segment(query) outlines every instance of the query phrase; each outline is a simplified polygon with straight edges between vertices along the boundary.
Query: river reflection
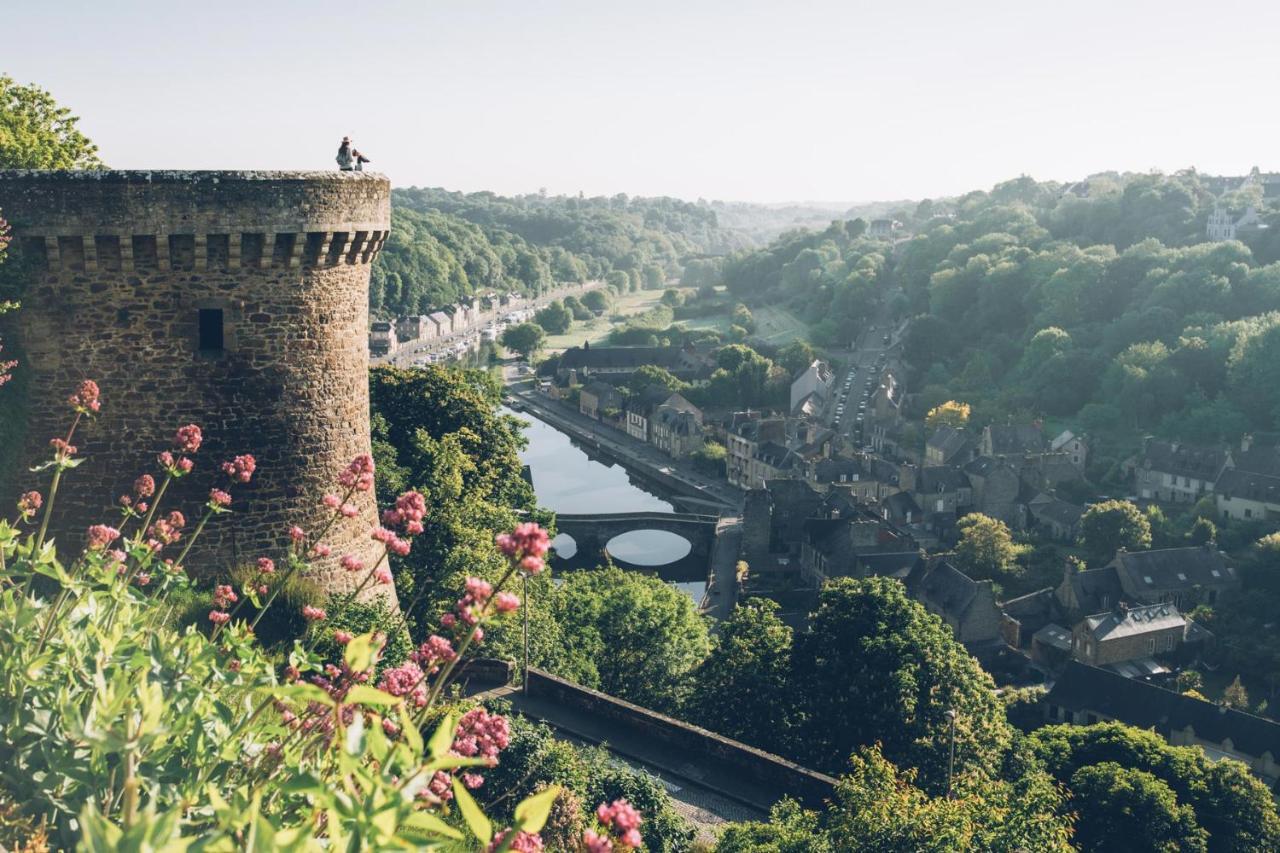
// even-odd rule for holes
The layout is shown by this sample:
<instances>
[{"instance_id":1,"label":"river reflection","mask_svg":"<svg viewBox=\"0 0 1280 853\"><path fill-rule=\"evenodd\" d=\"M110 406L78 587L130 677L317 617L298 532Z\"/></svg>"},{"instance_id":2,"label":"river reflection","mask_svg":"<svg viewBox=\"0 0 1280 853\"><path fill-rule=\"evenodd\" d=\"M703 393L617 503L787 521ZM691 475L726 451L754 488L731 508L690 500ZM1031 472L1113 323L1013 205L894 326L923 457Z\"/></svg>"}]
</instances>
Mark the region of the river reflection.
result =
<instances>
[{"instance_id":1,"label":"river reflection","mask_svg":"<svg viewBox=\"0 0 1280 853\"><path fill-rule=\"evenodd\" d=\"M526 414L515 413L528 424L524 430L529 446L520 454L523 462L529 466L536 495L541 505L561 513L656 512L673 512L672 504L636 486L623 467L593 460L563 432ZM705 566L689 565L690 544L681 537L665 531L647 530L631 532L615 538L608 547L617 562L639 567L655 567L659 575L672 581L696 602L701 600L705 589L705 581L691 581L690 577L705 578ZM559 536L553 543L568 567L581 567L571 537Z\"/></svg>"}]
</instances>

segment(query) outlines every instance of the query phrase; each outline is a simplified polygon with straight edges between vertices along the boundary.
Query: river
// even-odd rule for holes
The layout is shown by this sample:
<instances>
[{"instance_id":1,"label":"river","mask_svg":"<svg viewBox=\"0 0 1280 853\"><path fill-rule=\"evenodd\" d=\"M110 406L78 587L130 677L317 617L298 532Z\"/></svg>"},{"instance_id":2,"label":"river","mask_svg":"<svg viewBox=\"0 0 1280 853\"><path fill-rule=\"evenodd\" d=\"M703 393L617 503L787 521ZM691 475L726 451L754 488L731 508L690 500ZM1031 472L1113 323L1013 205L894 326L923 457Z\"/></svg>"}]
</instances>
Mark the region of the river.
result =
<instances>
[{"instance_id":1,"label":"river","mask_svg":"<svg viewBox=\"0 0 1280 853\"><path fill-rule=\"evenodd\" d=\"M556 512L571 513L595 513L640 511L672 512L672 504L635 484L623 467L594 460L567 435L546 423L523 413L516 413L527 425L524 431L529 444L520 455L523 463L529 466L539 504ZM706 567L689 560L690 544L680 536L665 531L643 530L624 534L613 539L606 546L614 561L626 568L651 571L672 583L698 603L705 592ZM570 537L558 536L554 543L561 568L584 568L591 564L576 559L576 547Z\"/></svg>"}]
</instances>

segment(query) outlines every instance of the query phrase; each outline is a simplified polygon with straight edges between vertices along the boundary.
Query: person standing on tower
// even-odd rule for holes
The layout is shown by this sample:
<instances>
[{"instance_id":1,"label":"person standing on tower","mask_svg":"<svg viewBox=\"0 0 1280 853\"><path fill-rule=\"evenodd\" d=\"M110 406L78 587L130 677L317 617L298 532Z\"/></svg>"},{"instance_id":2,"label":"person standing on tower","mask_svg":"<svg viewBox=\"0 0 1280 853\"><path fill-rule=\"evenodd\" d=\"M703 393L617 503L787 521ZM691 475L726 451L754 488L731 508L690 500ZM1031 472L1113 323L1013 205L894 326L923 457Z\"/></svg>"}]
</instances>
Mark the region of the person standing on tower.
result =
<instances>
[{"instance_id":1,"label":"person standing on tower","mask_svg":"<svg viewBox=\"0 0 1280 853\"><path fill-rule=\"evenodd\" d=\"M350 171L356 168L356 156L353 152L350 137L344 136L337 153L336 160L338 166L341 171Z\"/></svg>"}]
</instances>

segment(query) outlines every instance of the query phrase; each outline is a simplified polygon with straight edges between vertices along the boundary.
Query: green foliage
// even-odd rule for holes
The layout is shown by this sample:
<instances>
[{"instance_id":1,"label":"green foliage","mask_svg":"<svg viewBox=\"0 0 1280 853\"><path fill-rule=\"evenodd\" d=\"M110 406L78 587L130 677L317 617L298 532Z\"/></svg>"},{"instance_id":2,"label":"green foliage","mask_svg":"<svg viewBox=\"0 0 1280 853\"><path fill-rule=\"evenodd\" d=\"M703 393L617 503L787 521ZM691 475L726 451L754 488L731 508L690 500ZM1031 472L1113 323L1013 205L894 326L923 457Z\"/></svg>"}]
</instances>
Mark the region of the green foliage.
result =
<instances>
[{"instance_id":1,"label":"green foliage","mask_svg":"<svg viewBox=\"0 0 1280 853\"><path fill-rule=\"evenodd\" d=\"M726 476L727 449L723 445L714 441L706 440L702 446L689 455L690 462L700 471L713 476Z\"/></svg>"},{"instance_id":2,"label":"green foliage","mask_svg":"<svg viewBox=\"0 0 1280 853\"><path fill-rule=\"evenodd\" d=\"M990 678L955 640L950 629L908 597L901 583L890 578L832 580L822 590L819 609L812 617L810 630L795 637L793 693L800 706L796 753L817 768L839 772L845 757L860 747L881 743L886 758L902 767L918 770L921 787L932 794L945 789L950 731L947 709L957 710L955 731L956 765L960 772L982 774L998 764L1012 736Z\"/></svg>"},{"instance_id":3,"label":"green foliage","mask_svg":"<svg viewBox=\"0 0 1280 853\"><path fill-rule=\"evenodd\" d=\"M661 710L677 708L689 688L689 676L697 665L705 658L710 646L707 627L688 596L658 578L613 567L567 573L556 590L552 607L555 619L562 625L574 627L563 636L563 655L552 668L558 674L624 699Z\"/></svg>"},{"instance_id":4,"label":"green foliage","mask_svg":"<svg viewBox=\"0 0 1280 853\"><path fill-rule=\"evenodd\" d=\"M1126 808L1123 798L1111 800L1104 796L1109 776L1115 777L1114 771L1086 777L1090 786L1088 794L1074 790L1078 773L1084 768L1110 763L1119 766L1131 778L1114 780L1117 785L1125 785L1133 806L1158 810L1153 819L1166 820L1179 813L1167 808L1174 803L1144 777L1136 779L1129 774L1142 772L1156 778L1173 793L1177 806L1191 809L1194 824L1208 832L1208 850L1235 851L1275 849L1280 845L1280 816L1265 785L1255 778L1244 765L1234 761L1212 761L1197 747L1172 747L1154 732L1132 728L1119 723L1104 723L1086 727L1062 725L1045 727L1030 734L1029 742L1051 776L1071 789L1073 806L1079 813L1080 833L1089 825L1102 828L1097 837L1101 837L1114 826L1118 832L1127 824L1130 837L1145 831L1143 823L1136 819L1123 823L1115 810ZM1091 814L1096 808L1101 813L1096 817ZM1122 846L1102 849L1126 849Z\"/></svg>"},{"instance_id":5,"label":"green foliage","mask_svg":"<svg viewBox=\"0 0 1280 853\"><path fill-rule=\"evenodd\" d=\"M543 327L536 323L522 323L507 327L501 334L500 342L504 347L517 353L526 360L533 358L545 345L546 333Z\"/></svg>"},{"instance_id":6,"label":"green foliage","mask_svg":"<svg viewBox=\"0 0 1280 853\"><path fill-rule=\"evenodd\" d=\"M638 393L646 388L656 386L673 393L682 392L688 389L688 384L678 378L665 368L647 364L639 367L627 380L627 386L632 393Z\"/></svg>"},{"instance_id":7,"label":"green foliage","mask_svg":"<svg viewBox=\"0 0 1280 853\"><path fill-rule=\"evenodd\" d=\"M1102 561L1110 559L1118 549L1123 548L1133 551L1150 548L1152 539L1151 527L1147 517L1132 502L1121 500L1110 500L1094 504L1087 509L1081 519L1080 526L1082 543L1092 559Z\"/></svg>"},{"instance_id":8,"label":"green foliage","mask_svg":"<svg viewBox=\"0 0 1280 853\"><path fill-rule=\"evenodd\" d=\"M1012 578L1021 575L1026 569L1018 561L1030 550L1028 546L1015 543L1005 522L977 513L972 513L963 517L958 524L960 537L953 556L957 567L973 578L982 579Z\"/></svg>"},{"instance_id":9,"label":"green foliage","mask_svg":"<svg viewBox=\"0 0 1280 853\"><path fill-rule=\"evenodd\" d=\"M773 805L767 822L730 823L723 828L714 849L716 853L832 853L836 850L821 823L821 815L817 812L804 809L795 801L788 797Z\"/></svg>"},{"instance_id":10,"label":"green foliage","mask_svg":"<svg viewBox=\"0 0 1280 853\"><path fill-rule=\"evenodd\" d=\"M572 313L562 301L556 300L537 312L536 312L534 320L537 325L542 327L547 333L554 335L563 334L567 332L571 326L574 318Z\"/></svg>"},{"instance_id":11,"label":"green foliage","mask_svg":"<svg viewBox=\"0 0 1280 853\"><path fill-rule=\"evenodd\" d=\"M58 170L102 168L96 145L76 128L79 120L69 109L59 105L48 92L35 85L20 85L11 77L0 75L0 169L53 169Z\"/></svg>"},{"instance_id":12,"label":"green foliage","mask_svg":"<svg viewBox=\"0 0 1280 853\"><path fill-rule=\"evenodd\" d=\"M597 316L602 315L607 312L610 306L610 300L607 292L604 289L598 288L587 292L582 297L582 304L590 311Z\"/></svg>"},{"instance_id":13,"label":"green foliage","mask_svg":"<svg viewBox=\"0 0 1280 853\"><path fill-rule=\"evenodd\" d=\"M789 688L793 631L777 617L778 604L770 600L755 598L740 603L720 626L710 654L693 674L694 689L687 704L686 717L701 726L773 752L783 752L787 744L787 727L793 716L793 700Z\"/></svg>"},{"instance_id":14,"label":"green foliage","mask_svg":"<svg viewBox=\"0 0 1280 853\"><path fill-rule=\"evenodd\" d=\"M1196 824L1194 809L1179 802L1171 788L1152 774L1110 762L1082 767L1071 777L1070 786L1075 797L1085 805L1076 826L1076 844L1084 851L1168 851L1208 851L1208 834Z\"/></svg>"}]
</instances>

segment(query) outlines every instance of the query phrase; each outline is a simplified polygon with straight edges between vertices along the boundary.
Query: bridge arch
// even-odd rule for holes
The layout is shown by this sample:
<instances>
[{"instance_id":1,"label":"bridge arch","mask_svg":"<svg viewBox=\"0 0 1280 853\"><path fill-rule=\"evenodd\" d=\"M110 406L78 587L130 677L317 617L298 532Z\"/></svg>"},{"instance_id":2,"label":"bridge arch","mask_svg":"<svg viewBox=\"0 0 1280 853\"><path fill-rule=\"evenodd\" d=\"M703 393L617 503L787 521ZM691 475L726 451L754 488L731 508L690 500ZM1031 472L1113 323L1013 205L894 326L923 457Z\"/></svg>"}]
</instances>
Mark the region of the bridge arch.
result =
<instances>
[{"instance_id":1,"label":"bridge arch","mask_svg":"<svg viewBox=\"0 0 1280 853\"><path fill-rule=\"evenodd\" d=\"M648 530L666 531L685 539L690 545L689 555L702 560L709 560L714 547L719 516L677 513L633 512L628 513L572 514L557 514L556 527L558 533L566 534L573 539L579 556L602 555L609 542L626 533Z\"/></svg>"}]
</instances>

